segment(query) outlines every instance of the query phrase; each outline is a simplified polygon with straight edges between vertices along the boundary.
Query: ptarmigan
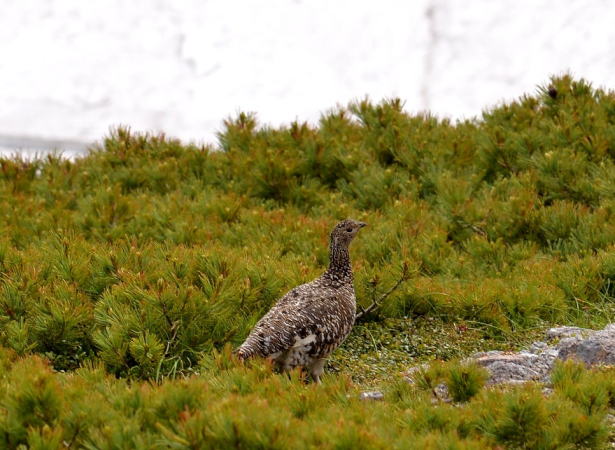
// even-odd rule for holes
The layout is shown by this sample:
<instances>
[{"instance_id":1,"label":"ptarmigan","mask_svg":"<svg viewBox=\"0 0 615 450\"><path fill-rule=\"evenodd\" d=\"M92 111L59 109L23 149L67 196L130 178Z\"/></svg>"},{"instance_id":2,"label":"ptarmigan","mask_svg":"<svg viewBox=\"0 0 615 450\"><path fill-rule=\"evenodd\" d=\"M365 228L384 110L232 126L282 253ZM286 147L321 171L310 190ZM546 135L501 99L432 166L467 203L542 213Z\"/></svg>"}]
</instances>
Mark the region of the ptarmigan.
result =
<instances>
[{"instance_id":1,"label":"ptarmigan","mask_svg":"<svg viewBox=\"0 0 615 450\"><path fill-rule=\"evenodd\" d=\"M296 287L283 296L255 326L245 341L237 350L237 356L242 359L258 356L270 359L282 370L288 370L300 366L306 369L314 381L319 382L324 369L325 360L347 337L354 323L356 310L356 302L353 284L353 277L348 248L350 243L365 223L347 219L337 224L331 233L329 251L331 264L322 276L311 282Z\"/></svg>"}]
</instances>

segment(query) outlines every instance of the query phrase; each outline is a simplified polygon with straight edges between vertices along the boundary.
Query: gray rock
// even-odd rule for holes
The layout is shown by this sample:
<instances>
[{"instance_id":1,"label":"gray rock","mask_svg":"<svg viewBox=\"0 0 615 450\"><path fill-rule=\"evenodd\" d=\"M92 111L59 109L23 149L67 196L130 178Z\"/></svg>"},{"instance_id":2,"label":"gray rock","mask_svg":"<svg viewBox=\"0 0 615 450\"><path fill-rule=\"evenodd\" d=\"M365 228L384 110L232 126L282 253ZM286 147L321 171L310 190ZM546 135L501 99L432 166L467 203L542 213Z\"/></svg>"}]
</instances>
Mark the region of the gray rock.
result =
<instances>
[{"instance_id":1,"label":"gray rock","mask_svg":"<svg viewBox=\"0 0 615 450\"><path fill-rule=\"evenodd\" d=\"M378 391L365 391L360 394L360 399L363 400L382 400L384 399L384 395L382 392Z\"/></svg>"},{"instance_id":2,"label":"gray rock","mask_svg":"<svg viewBox=\"0 0 615 450\"><path fill-rule=\"evenodd\" d=\"M515 352L501 352L495 351L479 353L470 358L490 372L489 384L510 383L529 381L535 381L548 382L552 368L557 359L565 360L571 358L584 362L589 366L599 364L615 365L615 324L611 324L599 331L575 327L561 327L549 329L546 333L547 340L553 343L550 345L544 342L534 342L527 351Z\"/></svg>"},{"instance_id":3,"label":"gray rock","mask_svg":"<svg viewBox=\"0 0 615 450\"><path fill-rule=\"evenodd\" d=\"M510 383L528 381L541 381L547 378L557 354L550 349L546 348L541 353L535 353L524 351L517 353L496 351L475 355L471 358L479 365L486 368L490 374L488 384Z\"/></svg>"},{"instance_id":4,"label":"gray rock","mask_svg":"<svg viewBox=\"0 0 615 450\"><path fill-rule=\"evenodd\" d=\"M563 339L557 344L558 354L558 358L564 360L572 358L581 361L590 366L600 364L611 365L615 365L615 327L612 323L604 329L593 333L587 338L574 337Z\"/></svg>"},{"instance_id":5,"label":"gray rock","mask_svg":"<svg viewBox=\"0 0 615 450\"><path fill-rule=\"evenodd\" d=\"M448 386L446 383L441 383L434 387L434 392L437 398L437 400L443 401L448 403L448 402L452 401L449 391Z\"/></svg>"},{"instance_id":6,"label":"gray rock","mask_svg":"<svg viewBox=\"0 0 615 450\"><path fill-rule=\"evenodd\" d=\"M548 344L544 342L540 341L539 341L532 343L529 349L528 350L530 353L539 354L543 352L548 348Z\"/></svg>"},{"instance_id":7,"label":"gray rock","mask_svg":"<svg viewBox=\"0 0 615 450\"><path fill-rule=\"evenodd\" d=\"M490 374L488 384L513 384L533 381L548 382L551 372L556 360L563 360L573 358L583 362L589 366L601 364L610 365L615 365L615 324L609 324L604 329L599 331L576 327L562 327L549 329L546 333L547 340L551 343L541 342L535 342L526 350L518 352L490 351L477 353L471 356L467 361L473 361L488 370ZM411 379L414 374L426 365L410 368L406 374ZM448 391L436 394L441 399L448 398Z\"/></svg>"},{"instance_id":8,"label":"gray rock","mask_svg":"<svg viewBox=\"0 0 615 450\"><path fill-rule=\"evenodd\" d=\"M595 330L577 327L563 326L565 327L550 328L552 329L547 330L546 335L548 341L553 341L557 339L569 338L574 337L579 337L581 338L586 337L596 332Z\"/></svg>"}]
</instances>

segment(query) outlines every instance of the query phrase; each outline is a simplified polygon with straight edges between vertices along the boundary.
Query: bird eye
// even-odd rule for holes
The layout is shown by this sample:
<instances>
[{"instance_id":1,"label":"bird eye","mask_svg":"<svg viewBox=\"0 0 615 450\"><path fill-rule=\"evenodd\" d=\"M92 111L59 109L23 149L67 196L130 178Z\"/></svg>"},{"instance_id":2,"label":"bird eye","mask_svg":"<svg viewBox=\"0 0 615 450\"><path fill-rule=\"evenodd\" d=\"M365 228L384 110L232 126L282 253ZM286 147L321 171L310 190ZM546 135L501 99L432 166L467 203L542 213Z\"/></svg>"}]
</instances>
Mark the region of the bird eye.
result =
<instances>
[{"instance_id":1,"label":"bird eye","mask_svg":"<svg viewBox=\"0 0 615 450\"><path fill-rule=\"evenodd\" d=\"M346 229L346 231L350 233L351 231L352 233L353 229L349 227L349 228Z\"/></svg>"}]
</instances>

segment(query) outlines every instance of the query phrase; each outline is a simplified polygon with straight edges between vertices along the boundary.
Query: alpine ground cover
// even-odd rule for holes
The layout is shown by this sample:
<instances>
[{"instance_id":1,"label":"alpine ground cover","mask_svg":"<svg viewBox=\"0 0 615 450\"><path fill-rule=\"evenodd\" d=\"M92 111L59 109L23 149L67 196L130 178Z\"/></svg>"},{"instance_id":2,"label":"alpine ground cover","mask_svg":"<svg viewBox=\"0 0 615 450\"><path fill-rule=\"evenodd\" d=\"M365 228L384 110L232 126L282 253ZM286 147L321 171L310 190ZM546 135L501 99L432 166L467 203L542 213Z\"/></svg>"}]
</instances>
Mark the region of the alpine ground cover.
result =
<instances>
[{"instance_id":1,"label":"alpine ground cover","mask_svg":"<svg viewBox=\"0 0 615 450\"><path fill-rule=\"evenodd\" d=\"M409 116L398 99L375 104L365 100L325 113L316 126L296 122L278 129L258 125L254 115L244 113L226 121L217 147L187 145L161 135L141 135L119 127L85 158L70 161L53 156L40 160L0 159L0 343L4 348L0 411L0 433L7 445L53 446L54 438L75 447L175 447L286 445L379 446L396 437L401 447L409 439L436 447L451 442L460 447L507 445L549 448L549 436L561 444L600 446L608 438L605 417L614 395L605 373L579 371L580 387L563 382L560 393L546 400L534 387L503 392L479 387L469 399L461 382L459 406L430 404L429 390L398 383L396 376L404 367L431 359L456 359L477 350L518 347L546 326L565 323L596 328L615 320L615 94L591 87L587 82L562 75L532 95L486 111L480 119L455 123L427 115ZM332 359L324 386L304 386L296 378L272 375L266 366L218 368L224 356L211 356L229 343L236 346L273 302L288 289L318 276L326 265L328 232L338 219L352 217L371 224L351 246L358 301L365 306L395 284L406 264L411 276L378 309L361 318L347 344ZM369 406L354 400L355 391L369 384L390 391L384 402ZM468 381L454 361L444 368L443 379ZM520 443L506 437L517 427L528 427ZM337 422L347 435L325 426ZM166 397L174 406L155 406ZM154 418L156 407L166 410Z\"/></svg>"}]
</instances>

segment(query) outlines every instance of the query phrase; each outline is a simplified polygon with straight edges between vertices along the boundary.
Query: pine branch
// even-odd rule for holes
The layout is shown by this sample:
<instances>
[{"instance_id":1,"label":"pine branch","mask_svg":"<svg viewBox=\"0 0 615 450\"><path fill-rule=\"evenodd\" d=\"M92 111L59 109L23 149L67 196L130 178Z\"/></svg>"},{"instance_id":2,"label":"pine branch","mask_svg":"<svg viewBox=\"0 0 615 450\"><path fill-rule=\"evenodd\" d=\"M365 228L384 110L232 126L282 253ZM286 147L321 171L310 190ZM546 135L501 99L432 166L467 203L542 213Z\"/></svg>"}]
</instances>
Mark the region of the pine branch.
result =
<instances>
[{"instance_id":1,"label":"pine branch","mask_svg":"<svg viewBox=\"0 0 615 450\"><path fill-rule=\"evenodd\" d=\"M360 311L357 312L355 316L355 321L373 311L377 308L381 306L382 302L385 300L406 281L410 278L410 273L407 262L404 262L402 268L402 272L400 277L392 287L378 298L375 298L375 288L374 290L374 294L372 297L372 302L366 309L358 304ZM376 280L373 285L377 284Z\"/></svg>"}]
</instances>

